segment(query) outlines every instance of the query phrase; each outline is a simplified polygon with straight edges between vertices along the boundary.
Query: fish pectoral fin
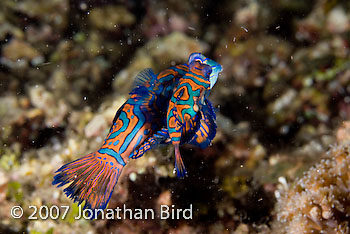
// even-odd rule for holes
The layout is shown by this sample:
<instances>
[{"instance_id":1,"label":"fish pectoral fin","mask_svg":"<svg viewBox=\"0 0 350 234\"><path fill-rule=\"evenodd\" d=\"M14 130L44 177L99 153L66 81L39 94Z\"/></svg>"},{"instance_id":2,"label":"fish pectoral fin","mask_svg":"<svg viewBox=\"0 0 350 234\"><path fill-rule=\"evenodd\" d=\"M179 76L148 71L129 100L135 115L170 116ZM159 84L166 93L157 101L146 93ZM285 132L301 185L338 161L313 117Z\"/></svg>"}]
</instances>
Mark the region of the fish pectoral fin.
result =
<instances>
[{"instance_id":1,"label":"fish pectoral fin","mask_svg":"<svg viewBox=\"0 0 350 234\"><path fill-rule=\"evenodd\" d=\"M179 148L179 144L176 144L174 145L175 149L175 166L178 179L179 178L183 178L187 173L185 167L185 166L181 157Z\"/></svg>"}]
</instances>

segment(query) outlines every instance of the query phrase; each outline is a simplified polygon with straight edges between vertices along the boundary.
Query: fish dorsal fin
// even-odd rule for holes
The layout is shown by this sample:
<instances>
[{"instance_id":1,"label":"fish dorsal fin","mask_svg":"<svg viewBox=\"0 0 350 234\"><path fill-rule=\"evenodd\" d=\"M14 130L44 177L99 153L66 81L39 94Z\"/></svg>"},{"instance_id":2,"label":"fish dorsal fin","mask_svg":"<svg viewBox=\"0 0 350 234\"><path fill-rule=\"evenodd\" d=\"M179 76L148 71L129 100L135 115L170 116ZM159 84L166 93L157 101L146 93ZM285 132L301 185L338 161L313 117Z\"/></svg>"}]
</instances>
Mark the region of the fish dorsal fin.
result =
<instances>
[{"instance_id":1,"label":"fish dorsal fin","mask_svg":"<svg viewBox=\"0 0 350 234\"><path fill-rule=\"evenodd\" d=\"M147 68L138 73L138 74L135 78L134 82L133 87L134 88L142 86L148 87L146 88L153 86L156 79L156 76L151 68Z\"/></svg>"}]
</instances>

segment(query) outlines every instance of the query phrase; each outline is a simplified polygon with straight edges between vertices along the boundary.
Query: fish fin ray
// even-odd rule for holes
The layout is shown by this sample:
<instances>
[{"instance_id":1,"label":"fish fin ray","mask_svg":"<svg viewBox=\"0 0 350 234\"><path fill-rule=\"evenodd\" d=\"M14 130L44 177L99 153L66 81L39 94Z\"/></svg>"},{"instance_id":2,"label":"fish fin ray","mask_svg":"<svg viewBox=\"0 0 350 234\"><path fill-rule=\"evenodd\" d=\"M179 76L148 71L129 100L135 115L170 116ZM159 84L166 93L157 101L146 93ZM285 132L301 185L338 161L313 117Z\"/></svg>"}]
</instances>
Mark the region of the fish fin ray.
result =
<instances>
[{"instance_id":1,"label":"fish fin ray","mask_svg":"<svg viewBox=\"0 0 350 234\"><path fill-rule=\"evenodd\" d=\"M151 149L160 144L167 144L171 142L167 141L169 138L168 129L166 128L161 128L163 129L159 130L155 133L146 139L142 145L137 149L135 150L135 154L130 158L135 159L142 157L144 154L146 152Z\"/></svg>"},{"instance_id":2,"label":"fish fin ray","mask_svg":"<svg viewBox=\"0 0 350 234\"><path fill-rule=\"evenodd\" d=\"M148 87L154 85L154 81L156 80L156 76L152 69L151 68L147 68L138 73L138 74L135 78L133 85L133 88L136 88L142 86Z\"/></svg>"},{"instance_id":3,"label":"fish fin ray","mask_svg":"<svg viewBox=\"0 0 350 234\"><path fill-rule=\"evenodd\" d=\"M183 162L181 155L180 156L179 144L176 144L174 145L175 149L175 165L177 176L178 178L182 178L187 174L184 163Z\"/></svg>"},{"instance_id":4,"label":"fish fin ray","mask_svg":"<svg viewBox=\"0 0 350 234\"><path fill-rule=\"evenodd\" d=\"M84 209L88 208L93 209L105 209L110 199L116 184L123 168L113 157L96 152L87 155L74 161L64 165L56 171L52 184L59 187L70 184L63 190L67 196L67 197L80 204L85 201Z\"/></svg>"}]
</instances>

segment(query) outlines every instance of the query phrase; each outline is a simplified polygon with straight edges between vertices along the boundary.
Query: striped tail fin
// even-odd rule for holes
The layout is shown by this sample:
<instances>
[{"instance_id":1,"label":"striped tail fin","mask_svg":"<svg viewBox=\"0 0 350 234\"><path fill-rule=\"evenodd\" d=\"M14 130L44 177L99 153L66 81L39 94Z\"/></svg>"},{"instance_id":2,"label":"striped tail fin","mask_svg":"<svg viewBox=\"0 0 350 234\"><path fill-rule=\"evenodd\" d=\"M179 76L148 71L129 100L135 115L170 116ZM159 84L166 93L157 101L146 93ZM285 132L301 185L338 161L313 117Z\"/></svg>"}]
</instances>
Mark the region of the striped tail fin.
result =
<instances>
[{"instance_id":1,"label":"striped tail fin","mask_svg":"<svg viewBox=\"0 0 350 234\"><path fill-rule=\"evenodd\" d=\"M124 166L118 163L115 158L98 152L95 152L87 155L74 161L64 165L56 171L57 175L55 175L52 184L59 187L70 184L64 191L67 197L80 204L85 201L84 209L88 208L91 209L105 209L109 201L122 170Z\"/></svg>"}]
</instances>

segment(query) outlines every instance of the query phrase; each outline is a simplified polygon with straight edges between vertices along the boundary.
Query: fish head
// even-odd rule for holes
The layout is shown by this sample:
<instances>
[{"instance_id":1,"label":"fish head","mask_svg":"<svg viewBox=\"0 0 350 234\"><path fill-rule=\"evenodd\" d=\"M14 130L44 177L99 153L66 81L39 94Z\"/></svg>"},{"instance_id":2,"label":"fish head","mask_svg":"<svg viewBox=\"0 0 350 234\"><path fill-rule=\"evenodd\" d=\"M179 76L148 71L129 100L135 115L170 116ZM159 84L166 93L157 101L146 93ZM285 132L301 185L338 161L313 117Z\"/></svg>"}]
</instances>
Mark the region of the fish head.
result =
<instances>
[{"instance_id":1,"label":"fish head","mask_svg":"<svg viewBox=\"0 0 350 234\"><path fill-rule=\"evenodd\" d=\"M194 61L196 60L202 62L200 63L205 63L203 62L207 59L203 54L199 53L192 53L189 57L188 64L190 64Z\"/></svg>"},{"instance_id":2,"label":"fish head","mask_svg":"<svg viewBox=\"0 0 350 234\"><path fill-rule=\"evenodd\" d=\"M210 66L212 70L210 74L209 81L210 79L210 89L212 89L215 84L216 83L220 72L222 72L223 69L221 65L213 60L209 58L208 57L205 63L206 64Z\"/></svg>"},{"instance_id":3,"label":"fish head","mask_svg":"<svg viewBox=\"0 0 350 234\"><path fill-rule=\"evenodd\" d=\"M195 61L200 62L198 63L208 65L211 67L210 76L209 74L210 86L210 90L214 86L217 81L219 73L222 72L223 69L221 65L215 61L211 59L204 56L203 54L199 53L192 53L189 57L188 65L189 63L190 67L191 70L191 62L193 65ZM208 67L207 70L209 70Z\"/></svg>"},{"instance_id":4,"label":"fish head","mask_svg":"<svg viewBox=\"0 0 350 234\"><path fill-rule=\"evenodd\" d=\"M205 60L208 59L203 55L199 53L192 53L189 58L188 65L189 63L190 70L199 72L205 77L208 79L209 79L212 69L210 65L205 64Z\"/></svg>"}]
</instances>

